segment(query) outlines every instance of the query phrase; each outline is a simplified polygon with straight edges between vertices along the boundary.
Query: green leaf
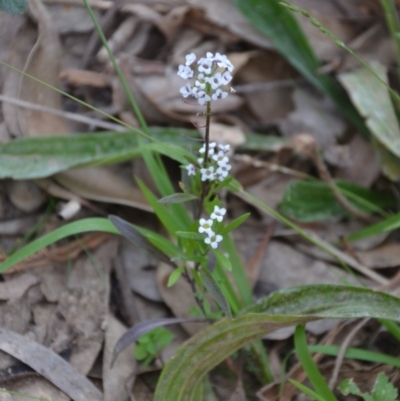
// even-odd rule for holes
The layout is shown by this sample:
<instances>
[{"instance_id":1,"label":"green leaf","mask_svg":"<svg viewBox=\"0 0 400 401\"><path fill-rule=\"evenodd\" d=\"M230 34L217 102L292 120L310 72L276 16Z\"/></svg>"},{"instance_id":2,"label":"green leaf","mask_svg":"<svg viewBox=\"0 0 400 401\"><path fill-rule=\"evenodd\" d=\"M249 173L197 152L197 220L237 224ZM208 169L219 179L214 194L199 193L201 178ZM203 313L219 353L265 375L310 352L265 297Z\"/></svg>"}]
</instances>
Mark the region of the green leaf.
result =
<instances>
[{"instance_id":1,"label":"green leaf","mask_svg":"<svg viewBox=\"0 0 400 401\"><path fill-rule=\"evenodd\" d=\"M395 112L387 86L383 85L369 69L362 67L362 68L346 73L340 75L339 79L348 92L352 101L362 116L366 119L366 123L377 142L385 146L387 151L395 155L398 163L393 163L398 166L394 171L386 164L384 158L381 159L384 172L391 180L400 180L400 171L399 167L400 161L400 129ZM387 84L387 70L385 66L376 61L370 64L370 66L378 77Z\"/></svg>"},{"instance_id":2,"label":"green leaf","mask_svg":"<svg viewBox=\"0 0 400 401\"><path fill-rule=\"evenodd\" d=\"M291 11L279 4L278 0L231 0L238 8L250 21L253 25L267 36L271 41L276 49L307 79L317 88L330 97L338 107L360 131L368 135L368 133L364 123L343 90L329 75L317 73L320 64L313 51L307 39Z\"/></svg>"},{"instance_id":3,"label":"green leaf","mask_svg":"<svg viewBox=\"0 0 400 401\"><path fill-rule=\"evenodd\" d=\"M118 230L108 219L102 218L88 218L67 224L33 241L29 244L8 257L5 261L0 264L0 272L4 272L4 271L32 255L42 249L60 240L70 236L82 233L96 231L107 232L115 234L121 234Z\"/></svg>"},{"instance_id":4,"label":"green leaf","mask_svg":"<svg viewBox=\"0 0 400 401\"><path fill-rule=\"evenodd\" d=\"M297 381L292 379L288 379L289 382L294 386L304 393L312 398L316 401L326 401L325 398L324 398L317 393L301 383Z\"/></svg>"},{"instance_id":5,"label":"green leaf","mask_svg":"<svg viewBox=\"0 0 400 401\"><path fill-rule=\"evenodd\" d=\"M178 237L195 240L202 241L204 240L205 236L204 234L196 233L197 232L180 231L176 231L175 233Z\"/></svg>"},{"instance_id":6,"label":"green leaf","mask_svg":"<svg viewBox=\"0 0 400 401\"><path fill-rule=\"evenodd\" d=\"M389 380L385 373L381 372L378 375L375 382L374 387L372 391L373 399L375 401L396 401L398 395L398 391Z\"/></svg>"},{"instance_id":7,"label":"green leaf","mask_svg":"<svg viewBox=\"0 0 400 401\"><path fill-rule=\"evenodd\" d=\"M182 203L195 200L196 199L198 199L198 196L187 193L176 193L171 195L161 198L158 202L162 204L177 203Z\"/></svg>"},{"instance_id":8,"label":"green leaf","mask_svg":"<svg viewBox=\"0 0 400 401\"><path fill-rule=\"evenodd\" d=\"M358 231L348 236L347 239L349 242L358 240L374 235L380 234L384 232L392 231L400 228L400 212L383 220L364 229Z\"/></svg>"},{"instance_id":9,"label":"green leaf","mask_svg":"<svg viewBox=\"0 0 400 401\"><path fill-rule=\"evenodd\" d=\"M217 250L213 250L213 252L220 266L228 270L228 271L232 271L232 266L230 261L228 257L227 257L221 252Z\"/></svg>"},{"instance_id":10,"label":"green leaf","mask_svg":"<svg viewBox=\"0 0 400 401\"><path fill-rule=\"evenodd\" d=\"M168 281L167 287L170 287L174 285L178 280L181 276L184 270L184 266L181 266L177 268L170 274Z\"/></svg>"},{"instance_id":11,"label":"green leaf","mask_svg":"<svg viewBox=\"0 0 400 401\"><path fill-rule=\"evenodd\" d=\"M155 343L151 341L146 344L146 351L150 354L154 356L157 354L157 347Z\"/></svg>"},{"instance_id":12,"label":"green leaf","mask_svg":"<svg viewBox=\"0 0 400 401\"><path fill-rule=\"evenodd\" d=\"M354 383L353 379L350 378L343 381L341 383L338 387L339 391L341 391L343 395L347 395L351 394L360 396L361 397L363 396L357 385Z\"/></svg>"},{"instance_id":13,"label":"green leaf","mask_svg":"<svg viewBox=\"0 0 400 401\"><path fill-rule=\"evenodd\" d=\"M251 214L249 213L247 213L239 217L234 220L221 230L220 235L224 235L227 234L235 229L245 222Z\"/></svg>"},{"instance_id":14,"label":"green leaf","mask_svg":"<svg viewBox=\"0 0 400 401\"><path fill-rule=\"evenodd\" d=\"M305 329L304 325L300 325L296 327L294 336L294 340L296 353L301 364L304 370L312 384L316 392L326 401L337 401L337 399L332 392L329 387L312 358L310 353L308 349L308 345L306 340L306 336Z\"/></svg>"},{"instance_id":15,"label":"green leaf","mask_svg":"<svg viewBox=\"0 0 400 401\"><path fill-rule=\"evenodd\" d=\"M279 207L281 213L290 218L303 222L307 222L336 219L340 217L349 216L349 212L337 201L332 191L327 184L321 181L293 181L288 186ZM336 184L338 188L348 199L355 206L359 209L367 212L371 209L379 210L383 207L395 206L395 201L393 197L380 194L379 192L373 191L345 181L337 181Z\"/></svg>"},{"instance_id":16,"label":"green leaf","mask_svg":"<svg viewBox=\"0 0 400 401\"><path fill-rule=\"evenodd\" d=\"M363 288L344 286L322 285L312 285L281 291L260 302L256 306L248 308L241 316L231 319L226 318L207 328L197 335L188 340L176 353L175 357L166 364L159 379L155 394L154 401L168 400L181 401L189 400L197 383L212 369L229 356L245 345L263 337L267 334L281 328L296 325L323 318L336 318L340 319L355 318L383 318L400 321L400 299L384 293Z\"/></svg>"},{"instance_id":17,"label":"green leaf","mask_svg":"<svg viewBox=\"0 0 400 401\"><path fill-rule=\"evenodd\" d=\"M10 14L22 14L25 10L27 7L27 1L25 0L0 0L0 11L3 11Z\"/></svg>"},{"instance_id":18,"label":"green leaf","mask_svg":"<svg viewBox=\"0 0 400 401\"><path fill-rule=\"evenodd\" d=\"M146 358L148 353L147 354L146 346L142 344L137 344L139 345L136 345L134 352L135 359L139 361L143 360Z\"/></svg>"},{"instance_id":19,"label":"green leaf","mask_svg":"<svg viewBox=\"0 0 400 401\"><path fill-rule=\"evenodd\" d=\"M231 310L228 302L219 285L215 279L212 273L207 269L202 269L200 275L201 273L202 281L204 286L218 304L221 308L225 315L232 318Z\"/></svg>"}]
</instances>

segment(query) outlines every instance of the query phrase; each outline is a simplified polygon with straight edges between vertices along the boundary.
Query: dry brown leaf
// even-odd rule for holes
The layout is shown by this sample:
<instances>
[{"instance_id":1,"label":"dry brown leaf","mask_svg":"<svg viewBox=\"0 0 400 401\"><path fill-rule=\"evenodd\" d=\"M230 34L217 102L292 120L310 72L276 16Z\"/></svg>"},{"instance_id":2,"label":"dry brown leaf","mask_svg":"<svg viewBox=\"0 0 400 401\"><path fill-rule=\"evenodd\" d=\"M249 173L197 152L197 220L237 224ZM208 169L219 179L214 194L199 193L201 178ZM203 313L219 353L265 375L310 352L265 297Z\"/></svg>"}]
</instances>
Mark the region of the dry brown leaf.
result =
<instances>
[{"instance_id":1,"label":"dry brown leaf","mask_svg":"<svg viewBox=\"0 0 400 401\"><path fill-rule=\"evenodd\" d=\"M60 79L65 79L70 85L77 86L90 86L98 88L104 88L110 86L110 80L107 75L87 70L70 69L66 69L61 71L60 75Z\"/></svg>"},{"instance_id":2,"label":"dry brown leaf","mask_svg":"<svg viewBox=\"0 0 400 401\"><path fill-rule=\"evenodd\" d=\"M103 377L103 388L104 396L103 401L130 401L130 389L127 389L127 385L130 379L132 379L136 370L136 361L134 355L134 345L131 346L122 353L113 365L112 369L110 369L111 360L114 347L118 340L127 330L125 326L116 319L113 315L109 314L107 320L107 327L105 337L105 342L103 358Z\"/></svg>"},{"instance_id":3,"label":"dry brown leaf","mask_svg":"<svg viewBox=\"0 0 400 401\"><path fill-rule=\"evenodd\" d=\"M39 373L64 392L75 401L101 401L102 395L98 389L85 377L76 370L66 361L52 351L35 342L29 341L24 337L12 331L4 329L0 329L0 349L25 363Z\"/></svg>"},{"instance_id":4,"label":"dry brown leaf","mask_svg":"<svg viewBox=\"0 0 400 401\"><path fill-rule=\"evenodd\" d=\"M0 300L15 300L21 298L26 292L30 288L35 285L39 283L39 278L31 273L27 273L20 275L16 275L4 282L0 282Z\"/></svg>"},{"instance_id":5,"label":"dry brown leaf","mask_svg":"<svg viewBox=\"0 0 400 401\"><path fill-rule=\"evenodd\" d=\"M356 252L357 257L360 259L363 264L371 268L382 268L395 267L400 266L400 244L395 241L389 241L373 249L364 251L360 251Z\"/></svg>"},{"instance_id":6,"label":"dry brown leaf","mask_svg":"<svg viewBox=\"0 0 400 401\"><path fill-rule=\"evenodd\" d=\"M238 37L243 39L262 48L270 49L272 46L266 36L254 28L251 24L229 0L209 0L205 1L199 0L186 0L187 3L196 8L202 9L206 14L206 18L214 24L226 28Z\"/></svg>"}]
</instances>

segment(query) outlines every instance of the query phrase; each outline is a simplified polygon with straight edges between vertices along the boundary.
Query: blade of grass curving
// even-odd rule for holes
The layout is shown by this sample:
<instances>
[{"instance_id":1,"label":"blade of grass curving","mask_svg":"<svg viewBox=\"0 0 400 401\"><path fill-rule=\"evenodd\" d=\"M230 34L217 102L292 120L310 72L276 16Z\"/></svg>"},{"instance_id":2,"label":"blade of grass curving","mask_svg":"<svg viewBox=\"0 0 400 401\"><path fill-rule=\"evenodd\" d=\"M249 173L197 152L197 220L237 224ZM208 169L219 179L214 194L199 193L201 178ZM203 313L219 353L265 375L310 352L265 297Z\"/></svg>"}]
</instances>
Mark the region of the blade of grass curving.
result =
<instances>
[{"instance_id":1,"label":"blade of grass curving","mask_svg":"<svg viewBox=\"0 0 400 401\"><path fill-rule=\"evenodd\" d=\"M44 248L56 242L69 236L87 232L96 231L108 232L115 234L120 234L116 227L107 219L103 218L89 218L67 224L33 241L29 244L14 253L3 262L0 265L0 273L6 270Z\"/></svg>"},{"instance_id":2,"label":"blade of grass curving","mask_svg":"<svg viewBox=\"0 0 400 401\"><path fill-rule=\"evenodd\" d=\"M382 353L366 350L354 348L347 348L345 352L344 357L349 359L353 359L375 363L383 364L395 367L400 369L400 362L399 358L394 357ZM333 356L337 356L340 352L340 346L332 345L309 345L308 348L310 352L317 353L321 353L327 355Z\"/></svg>"},{"instance_id":3,"label":"blade of grass curving","mask_svg":"<svg viewBox=\"0 0 400 401\"><path fill-rule=\"evenodd\" d=\"M189 400L196 383L214 367L243 346L263 337L267 334L280 328L295 325L304 324L309 321L325 318L385 318L400 321L400 299L384 293L367 289L349 286L319 285L311 285L295 289L280 291L272 295L272 301L263 300L260 304L257 313L247 312L237 318L221 320L190 339L183 346L179 348L175 356L165 366L159 379L155 395L154 401L168 400L181 401ZM284 313L275 315L274 310Z\"/></svg>"},{"instance_id":4,"label":"blade of grass curving","mask_svg":"<svg viewBox=\"0 0 400 401\"><path fill-rule=\"evenodd\" d=\"M292 379L288 379L288 380L291 384L310 397L316 401L326 401L326 399L308 387L297 381Z\"/></svg>"},{"instance_id":5,"label":"blade of grass curving","mask_svg":"<svg viewBox=\"0 0 400 401\"><path fill-rule=\"evenodd\" d=\"M306 334L304 325L300 325L296 327L294 335L294 343L297 356L307 376L318 394L326 401L337 401L337 399L330 389L328 385L319 370L312 358L308 349L308 346L306 338Z\"/></svg>"},{"instance_id":6,"label":"blade of grass curving","mask_svg":"<svg viewBox=\"0 0 400 401\"><path fill-rule=\"evenodd\" d=\"M159 203L157 198L154 195L140 179L136 178L136 180L145 197L154 211L157 216L172 236L176 238L176 231L187 231L191 223L189 218L185 223L181 219L177 219L175 215L168 209L163 205ZM172 206L177 206L175 205L169 205Z\"/></svg>"},{"instance_id":7,"label":"blade of grass curving","mask_svg":"<svg viewBox=\"0 0 400 401\"><path fill-rule=\"evenodd\" d=\"M351 242L362 239L371 236L380 234L384 232L392 231L396 229L400 228L400 213L398 213L385 219L364 229L358 231L348 236L347 239L350 243Z\"/></svg>"},{"instance_id":8,"label":"blade of grass curving","mask_svg":"<svg viewBox=\"0 0 400 401\"><path fill-rule=\"evenodd\" d=\"M368 136L368 131L363 121L349 100L344 91L330 76L316 73L320 64L300 26L295 18L288 9L284 7L276 0L231 0L242 13L249 19L252 24L269 38L279 52L307 79L316 87L332 99L347 118L362 132Z\"/></svg>"},{"instance_id":9,"label":"blade of grass curving","mask_svg":"<svg viewBox=\"0 0 400 401\"><path fill-rule=\"evenodd\" d=\"M399 68L400 66L400 22L398 16L396 7L392 0L381 0L381 3L384 10L385 14L386 21L392 36L392 38L396 46L397 52L397 64Z\"/></svg>"}]
</instances>

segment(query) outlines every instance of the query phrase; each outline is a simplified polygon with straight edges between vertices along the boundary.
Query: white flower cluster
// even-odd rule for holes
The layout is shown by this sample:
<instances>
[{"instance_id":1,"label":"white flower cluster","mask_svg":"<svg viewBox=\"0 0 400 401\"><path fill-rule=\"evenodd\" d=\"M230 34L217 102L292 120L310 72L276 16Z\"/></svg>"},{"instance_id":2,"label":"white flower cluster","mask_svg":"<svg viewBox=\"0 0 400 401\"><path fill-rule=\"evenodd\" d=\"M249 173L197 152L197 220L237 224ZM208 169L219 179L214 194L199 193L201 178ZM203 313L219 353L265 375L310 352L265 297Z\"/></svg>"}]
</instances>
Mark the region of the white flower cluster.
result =
<instances>
[{"instance_id":1,"label":"white flower cluster","mask_svg":"<svg viewBox=\"0 0 400 401\"><path fill-rule=\"evenodd\" d=\"M231 148L229 144L226 145L218 144L214 142L209 143L208 156L209 157L207 165L200 168L201 178L202 181L212 181L216 180L223 181L228 175L231 168L227 154ZM190 164L185 167L187 171L189 176L196 174L197 168L192 164ZM203 165L204 161L204 157L200 157L198 160L199 165ZM205 144L199 151L200 155L205 153Z\"/></svg>"},{"instance_id":2,"label":"white flower cluster","mask_svg":"<svg viewBox=\"0 0 400 401\"><path fill-rule=\"evenodd\" d=\"M216 222L222 222L223 218L226 213L226 209L215 206L214 210L209 219L201 218L199 222L199 230L198 228L199 233L203 233L206 234L206 238L204 240L205 243L209 245L214 249L218 248L218 243L222 241L223 237L221 235L217 234L213 231L213 224Z\"/></svg>"},{"instance_id":3,"label":"white flower cluster","mask_svg":"<svg viewBox=\"0 0 400 401\"><path fill-rule=\"evenodd\" d=\"M186 61L185 65L179 65L178 74L181 78L188 80L193 78L195 82L193 86L189 83L180 88L180 92L184 98L191 96L197 99L198 103L202 105L212 100L224 99L229 93L219 88L229 84L232 79L231 73L234 68L232 64L229 60L226 55L222 55L217 52L214 56L211 52L207 52L206 57L203 57L196 61L196 55L193 53L186 55Z\"/></svg>"}]
</instances>

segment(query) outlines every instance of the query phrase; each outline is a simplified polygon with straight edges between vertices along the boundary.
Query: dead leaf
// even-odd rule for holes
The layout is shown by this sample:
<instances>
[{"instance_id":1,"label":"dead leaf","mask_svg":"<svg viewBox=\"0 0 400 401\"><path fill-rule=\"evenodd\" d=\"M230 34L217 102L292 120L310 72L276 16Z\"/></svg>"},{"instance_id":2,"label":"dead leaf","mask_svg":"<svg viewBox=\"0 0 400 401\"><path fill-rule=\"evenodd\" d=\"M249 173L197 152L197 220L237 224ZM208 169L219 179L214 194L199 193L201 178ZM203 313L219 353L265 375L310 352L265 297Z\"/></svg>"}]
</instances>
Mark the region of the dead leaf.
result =
<instances>
[{"instance_id":1,"label":"dead leaf","mask_svg":"<svg viewBox=\"0 0 400 401\"><path fill-rule=\"evenodd\" d=\"M4 282L0 282L0 300L15 300L21 298L26 292L30 288L35 285L39 283L38 277L30 273L20 275L16 275Z\"/></svg>"},{"instance_id":2,"label":"dead leaf","mask_svg":"<svg viewBox=\"0 0 400 401\"><path fill-rule=\"evenodd\" d=\"M132 378L136 370L136 361L134 355L134 345L128 348L115 362L112 369L110 369L113 350L115 345L120 337L126 332L127 328L120 323L113 315L109 314L107 320L107 326L105 338L105 347L103 357L103 386L104 396L103 401L112 401L116 400L121 401L130 401L130 393L126 387L129 379Z\"/></svg>"},{"instance_id":3,"label":"dead leaf","mask_svg":"<svg viewBox=\"0 0 400 401\"><path fill-rule=\"evenodd\" d=\"M98 389L85 377L82 375L63 359L52 351L35 342L29 341L24 337L12 331L1 328L0 331L0 349L25 363L39 373L64 392L75 401L102 401L102 395Z\"/></svg>"}]
</instances>

